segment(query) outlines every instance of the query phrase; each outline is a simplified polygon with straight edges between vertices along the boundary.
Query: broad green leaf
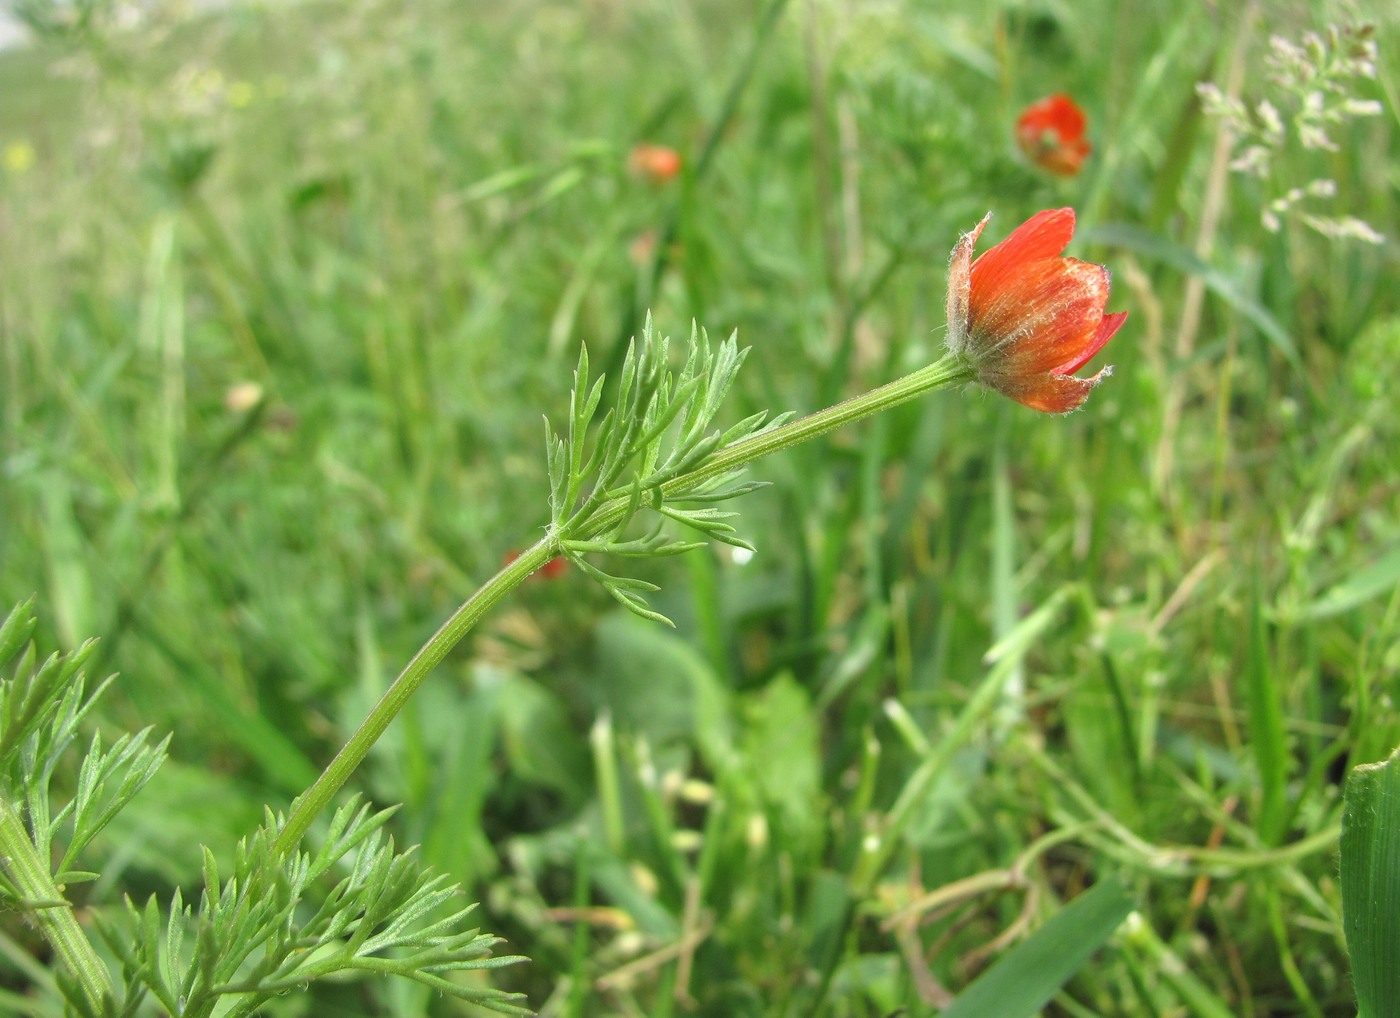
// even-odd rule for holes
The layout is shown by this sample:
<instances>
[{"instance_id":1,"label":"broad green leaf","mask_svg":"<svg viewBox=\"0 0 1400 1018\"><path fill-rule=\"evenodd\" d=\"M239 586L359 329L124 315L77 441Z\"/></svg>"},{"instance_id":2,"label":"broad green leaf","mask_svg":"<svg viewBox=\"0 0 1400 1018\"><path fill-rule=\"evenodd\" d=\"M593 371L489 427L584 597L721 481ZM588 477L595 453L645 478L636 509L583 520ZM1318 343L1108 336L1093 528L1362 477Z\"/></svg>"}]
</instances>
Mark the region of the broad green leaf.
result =
<instances>
[{"instance_id":1,"label":"broad green leaf","mask_svg":"<svg viewBox=\"0 0 1400 1018\"><path fill-rule=\"evenodd\" d=\"M1354 767L1345 788L1340 849L1340 873L1344 930L1351 958L1359 1018L1397 1018L1400 1014L1400 749L1385 762Z\"/></svg>"},{"instance_id":2,"label":"broad green leaf","mask_svg":"<svg viewBox=\"0 0 1400 1018\"><path fill-rule=\"evenodd\" d=\"M1314 620L1328 617L1348 611L1373 598L1387 594L1400 585L1400 545L1367 566L1358 570L1331 588L1299 614L1299 620Z\"/></svg>"},{"instance_id":3,"label":"broad green leaf","mask_svg":"<svg viewBox=\"0 0 1400 1018\"><path fill-rule=\"evenodd\" d=\"M950 1007L939 1013L941 1018L1031 1018L1089 959L1108 939L1134 908L1133 898L1119 877L1102 880L1062 909L1032 935L1012 949L961 993Z\"/></svg>"},{"instance_id":4,"label":"broad green leaf","mask_svg":"<svg viewBox=\"0 0 1400 1018\"><path fill-rule=\"evenodd\" d=\"M745 770L792 833L807 832L819 828L824 819L822 807L820 737L810 697L789 673L783 673L758 692L746 697L743 707L745 727L742 743Z\"/></svg>"}]
</instances>

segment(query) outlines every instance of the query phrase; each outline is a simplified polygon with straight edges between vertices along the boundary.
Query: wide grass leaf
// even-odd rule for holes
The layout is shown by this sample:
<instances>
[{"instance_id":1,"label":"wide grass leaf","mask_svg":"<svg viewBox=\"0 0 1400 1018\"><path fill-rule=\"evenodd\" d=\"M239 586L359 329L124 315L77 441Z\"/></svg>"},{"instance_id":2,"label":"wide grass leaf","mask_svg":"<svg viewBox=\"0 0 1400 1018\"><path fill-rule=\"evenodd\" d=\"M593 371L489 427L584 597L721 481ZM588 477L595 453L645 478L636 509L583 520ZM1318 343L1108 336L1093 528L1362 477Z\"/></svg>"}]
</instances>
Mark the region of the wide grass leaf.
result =
<instances>
[{"instance_id":1,"label":"wide grass leaf","mask_svg":"<svg viewBox=\"0 0 1400 1018\"><path fill-rule=\"evenodd\" d=\"M1400 583L1400 546L1392 549L1330 588L1311 604L1302 610L1299 617L1304 620L1315 620L1329 617L1349 611L1370 600L1393 591Z\"/></svg>"},{"instance_id":2,"label":"wide grass leaf","mask_svg":"<svg viewBox=\"0 0 1400 1018\"><path fill-rule=\"evenodd\" d=\"M1350 774L1344 797L1340 868L1344 931L1351 956L1359 1018L1393 1018L1400 1015L1400 886L1400 749L1383 763L1358 766Z\"/></svg>"},{"instance_id":3,"label":"wide grass leaf","mask_svg":"<svg viewBox=\"0 0 1400 1018\"><path fill-rule=\"evenodd\" d=\"M1114 877L1103 880L1069 904L1027 939L1015 947L970 985L939 1018L1031 1018L1116 930L1135 906L1133 898L1120 878Z\"/></svg>"}]
</instances>

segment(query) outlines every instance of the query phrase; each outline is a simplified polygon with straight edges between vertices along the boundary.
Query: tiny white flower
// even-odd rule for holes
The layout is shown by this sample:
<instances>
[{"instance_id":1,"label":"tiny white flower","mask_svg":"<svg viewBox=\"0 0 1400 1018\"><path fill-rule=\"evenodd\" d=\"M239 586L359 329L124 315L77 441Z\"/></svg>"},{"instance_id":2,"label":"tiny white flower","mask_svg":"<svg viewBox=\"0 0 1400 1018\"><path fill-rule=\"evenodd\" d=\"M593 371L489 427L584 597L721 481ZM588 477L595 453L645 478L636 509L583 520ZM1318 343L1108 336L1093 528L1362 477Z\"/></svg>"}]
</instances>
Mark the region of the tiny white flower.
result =
<instances>
[{"instance_id":1,"label":"tiny white flower","mask_svg":"<svg viewBox=\"0 0 1400 1018\"><path fill-rule=\"evenodd\" d=\"M1304 148L1314 150L1338 151L1339 147L1319 125L1302 122L1299 126L1299 139Z\"/></svg>"},{"instance_id":2,"label":"tiny white flower","mask_svg":"<svg viewBox=\"0 0 1400 1018\"><path fill-rule=\"evenodd\" d=\"M1355 117L1366 117L1380 115L1383 111L1383 104L1377 100L1368 100L1349 98L1342 103L1342 110L1349 115Z\"/></svg>"},{"instance_id":3,"label":"tiny white flower","mask_svg":"<svg viewBox=\"0 0 1400 1018\"><path fill-rule=\"evenodd\" d=\"M1264 133L1271 143L1277 144L1282 138L1284 131L1283 121L1276 107L1267 100L1262 100L1257 105L1256 112L1262 124Z\"/></svg>"}]
</instances>

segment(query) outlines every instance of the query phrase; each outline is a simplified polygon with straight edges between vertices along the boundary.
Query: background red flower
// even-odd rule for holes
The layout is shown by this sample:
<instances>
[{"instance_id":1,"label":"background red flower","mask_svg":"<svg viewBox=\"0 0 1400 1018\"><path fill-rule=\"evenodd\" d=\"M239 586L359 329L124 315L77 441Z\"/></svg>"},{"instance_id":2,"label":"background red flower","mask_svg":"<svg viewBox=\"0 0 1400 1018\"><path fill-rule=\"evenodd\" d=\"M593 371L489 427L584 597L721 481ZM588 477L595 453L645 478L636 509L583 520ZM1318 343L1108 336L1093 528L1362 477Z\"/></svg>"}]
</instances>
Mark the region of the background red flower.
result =
<instances>
[{"instance_id":1,"label":"background red flower","mask_svg":"<svg viewBox=\"0 0 1400 1018\"><path fill-rule=\"evenodd\" d=\"M1041 167L1057 174L1071 176L1079 172L1092 147L1085 137L1086 118L1082 109L1066 95L1055 94L1031 104L1022 113L1016 124L1016 139L1023 152Z\"/></svg>"},{"instance_id":2,"label":"background red flower","mask_svg":"<svg viewBox=\"0 0 1400 1018\"><path fill-rule=\"evenodd\" d=\"M678 175L682 167L683 161L679 153L674 149L664 146L648 144L638 144L630 152L628 163L631 172L655 184L665 184Z\"/></svg>"}]
</instances>

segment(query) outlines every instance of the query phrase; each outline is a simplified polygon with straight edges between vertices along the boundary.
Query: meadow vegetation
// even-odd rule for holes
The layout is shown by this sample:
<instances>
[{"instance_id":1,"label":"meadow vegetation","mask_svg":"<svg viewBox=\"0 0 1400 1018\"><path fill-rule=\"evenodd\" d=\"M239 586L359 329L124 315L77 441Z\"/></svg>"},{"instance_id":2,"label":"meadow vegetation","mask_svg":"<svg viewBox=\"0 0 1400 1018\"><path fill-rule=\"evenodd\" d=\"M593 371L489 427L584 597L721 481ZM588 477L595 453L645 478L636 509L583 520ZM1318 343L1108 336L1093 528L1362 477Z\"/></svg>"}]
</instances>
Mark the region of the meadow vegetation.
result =
<instances>
[{"instance_id":1,"label":"meadow vegetation","mask_svg":"<svg viewBox=\"0 0 1400 1018\"><path fill-rule=\"evenodd\" d=\"M734 526L756 555L720 542L673 558L589 561L660 587L647 598L675 627L636 618L577 566L536 572L442 662L351 778L341 799L402 806L383 829L480 906L471 920L529 962L461 977L518 992L542 1015L870 1017L936 1015L1000 958L999 987L1047 985L1046 1016L1352 1016L1357 1013L1337 876L1344 779L1400 746L1400 421L1393 404L1400 339L1396 12L1315 2L1116 4L669 0L240 4L192 19L122 4L31 4L52 30L34 46L0 55L0 611L35 593L42 653L99 637L87 674L119 673L81 731L170 733L169 760L83 853L96 878L67 888L82 917L120 914L122 901L199 896L205 844L226 874L238 842L312 782L417 648L473 590L542 534L551 517L541 417L564 423L580 344L611 386L647 314L681 352L693 323L751 349L720 418L823 408L941 356L949 250L990 209L983 249L1037 210L1072 205L1080 220L1072 255L1108 265L1125 325L1099 360L1115 371L1072 416L1042 415L974 387L932 395L755 465ZM266 1003L276 1016L481 1014L422 983L332 980ZM1020 110L1054 92L1083 106L1092 150L1076 173L1050 174L1016 148ZM16 912L0 914L0 1013L63 1014L36 930ZM679 172L650 174L628 156L642 142L678 152ZM1041 1004L1004 1001L948 1013L1013 1018ZM1095 888L1104 913L1047 927Z\"/></svg>"}]
</instances>

